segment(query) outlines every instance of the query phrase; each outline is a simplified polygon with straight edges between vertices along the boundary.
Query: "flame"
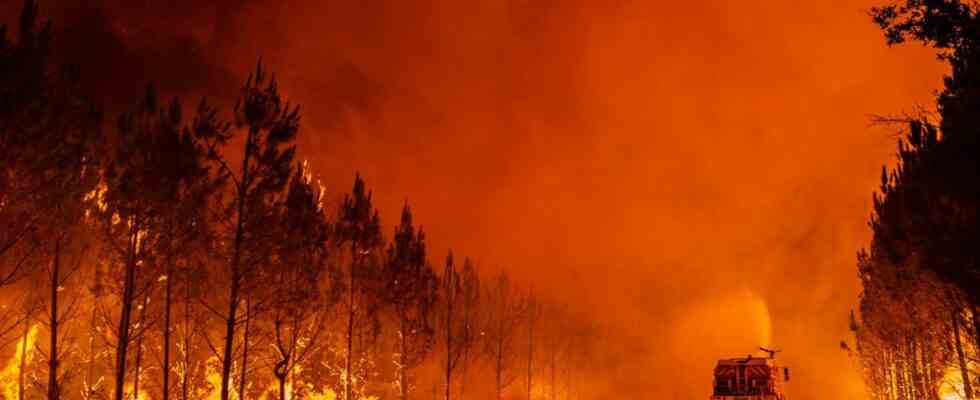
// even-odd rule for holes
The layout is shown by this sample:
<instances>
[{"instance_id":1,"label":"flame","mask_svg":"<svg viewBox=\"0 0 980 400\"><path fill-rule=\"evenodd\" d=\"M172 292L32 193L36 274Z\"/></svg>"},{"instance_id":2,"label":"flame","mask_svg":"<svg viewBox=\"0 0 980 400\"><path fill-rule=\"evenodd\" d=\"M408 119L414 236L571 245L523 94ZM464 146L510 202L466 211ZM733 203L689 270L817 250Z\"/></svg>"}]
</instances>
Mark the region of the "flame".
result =
<instances>
[{"instance_id":1,"label":"flame","mask_svg":"<svg viewBox=\"0 0 980 400\"><path fill-rule=\"evenodd\" d=\"M951 367L945 371L939 390L939 398L942 400L958 400L963 399L964 387L961 374L959 370Z\"/></svg>"},{"instance_id":2,"label":"flame","mask_svg":"<svg viewBox=\"0 0 980 400\"><path fill-rule=\"evenodd\" d=\"M218 361L217 357L212 357L207 361L206 376L206 381L212 389L206 398L206 400L221 400L220 391L222 379L220 372L218 370ZM229 397L233 398L237 397L234 393L230 393Z\"/></svg>"},{"instance_id":3,"label":"flame","mask_svg":"<svg viewBox=\"0 0 980 400\"><path fill-rule=\"evenodd\" d=\"M153 400L145 390L141 389L134 395L131 394L133 388L132 384L128 383L124 386L124 391L127 395L126 399L139 400Z\"/></svg>"},{"instance_id":4,"label":"flame","mask_svg":"<svg viewBox=\"0 0 980 400\"><path fill-rule=\"evenodd\" d=\"M25 361L29 364L34 358L35 352L30 350L34 347L37 337L38 331L38 327L35 323L28 331L26 342L20 339L14 355L8 362L6 366L0 373L0 394L7 399L15 399L18 397L21 356L26 356Z\"/></svg>"},{"instance_id":5,"label":"flame","mask_svg":"<svg viewBox=\"0 0 980 400\"><path fill-rule=\"evenodd\" d=\"M288 379L285 383L285 399L292 400L299 398L311 400L338 400L337 393L328 388L324 388L324 391L317 391L312 383L308 382L298 381L295 378L302 370L301 366L295 365L292 372L293 379ZM259 400L274 400L278 399L278 381L273 381L261 396ZM306 396L297 397L295 391L301 388L305 389ZM363 400L378 400L375 398L363 398Z\"/></svg>"},{"instance_id":6,"label":"flame","mask_svg":"<svg viewBox=\"0 0 980 400\"><path fill-rule=\"evenodd\" d=\"M99 184L91 191L84 196L84 201L90 202L94 202L96 208L100 211L105 211L107 207L105 196L107 189L105 182L99 182ZM90 215L89 211L86 211L86 216Z\"/></svg>"}]
</instances>

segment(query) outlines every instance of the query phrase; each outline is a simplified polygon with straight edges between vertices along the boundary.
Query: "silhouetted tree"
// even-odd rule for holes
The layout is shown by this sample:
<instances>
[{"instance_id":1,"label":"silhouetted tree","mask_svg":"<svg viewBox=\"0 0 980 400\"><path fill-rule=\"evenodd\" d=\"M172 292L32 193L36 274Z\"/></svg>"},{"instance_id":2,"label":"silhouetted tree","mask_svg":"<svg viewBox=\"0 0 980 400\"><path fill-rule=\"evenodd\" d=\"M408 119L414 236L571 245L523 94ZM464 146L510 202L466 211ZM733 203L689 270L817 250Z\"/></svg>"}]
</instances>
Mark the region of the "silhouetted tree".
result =
<instances>
[{"instance_id":1,"label":"silhouetted tree","mask_svg":"<svg viewBox=\"0 0 980 400\"><path fill-rule=\"evenodd\" d=\"M19 371L2 374L5 398L133 399L148 394L164 399L255 398L277 394L279 399L316 397L323 384L336 389L341 399L352 400L390 393L380 373L394 372L399 398L409 399L415 382L431 383L435 399L443 381L445 399L477 397L480 385L467 386L468 368L492 363L497 399L518 378L527 333L528 389L543 370L533 357L550 360L552 398L556 397L559 363L587 365L588 357L559 352L557 339L544 343L542 337L578 327L564 316L529 314L529 292L511 287L505 275L486 288L469 258L457 265L450 254L440 277L427 260L426 237L406 204L389 247L385 245L372 195L359 175L337 211L324 209L322 191L307 164L293 164L300 111L283 100L276 85L259 64L241 88L229 122L204 100L189 119L178 101L161 101L153 85L109 127L88 97L111 98L97 82L83 92L78 68L58 65L49 25L39 23L37 2L25 1L18 32L0 29L0 296L25 298L0 314L0 343L17 343ZM968 298L955 291L933 303L917 296L915 308L888 298L869 305L884 322L897 310L942 318L942 326L910 325L893 328L866 320L864 331L881 333L863 342L882 346L927 388L936 365L945 367L969 356L966 331ZM911 367L916 355L946 349L943 355ZM392 338L395 355L380 352L379 337ZM887 283L889 269L877 268L875 284ZM946 280L912 286L925 293ZM569 339L567 347L588 348L588 342ZM959 278L940 271L936 274L951 282ZM586 369L566 369L568 379ZM391 355L395 369L386 369Z\"/></svg>"},{"instance_id":2,"label":"silhouetted tree","mask_svg":"<svg viewBox=\"0 0 980 400\"><path fill-rule=\"evenodd\" d=\"M444 400L451 400L452 378L455 370L462 355L462 348L459 336L459 323L458 316L462 294L462 287L460 276L455 267L452 252L447 255L441 283L442 316L441 320L445 347L445 361L443 370L445 375Z\"/></svg>"},{"instance_id":3,"label":"silhouetted tree","mask_svg":"<svg viewBox=\"0 0 980 400\"><path fill-rule=\"evenodd\" d=\"M189 126L183 127L179 134L157 144L159 150L170 156L159 162L158 167L171 170L176 180L171 191L172 203L161 211L162 216L159 229L161 233L158 238L155 264L159 270L163 286L162 357L161 399L168 400L171 394L172 356L171 358L174 292L182 286L191 286L195 284L192 280L199 271L194 271L194 267L213 247L215 226L210 214L213 198L224 184L224 177L216 175L206 160L206 149L202 136L207 136L214 125L214 110L202 102L197 109L194 117Z\"/></svg>"},{"instance_id":4,"label":"silhouetted tree","mask_svg":"<svg viewBox=\"0 0 980 400\"><path fill-rule=\"evenodd\" d=\"M355 351L354 347L355 337L367 330L370 337L377 337L379 328L379 322L377 316L382 281L378 264L378 250L382 245L379 216L372 204L372 194L367 191L363 180L357 174L351 194L345 195L335 227L335 241L340 248L346 247L349 257L346 264L345 285L342 289L346 293L344 302L346 319L343 382L344 400L350 400L354 398L353 380Z\"/></svg>"},{"instance_id":5,"label":"silhouetted tree","mask_svg":"<svg viewBox=\"0 0 980 400\"><path fill-rule=\"evenodd\" d=\"M544 342L550 380L549 386L550 400L557 400L558 398L560 360L565 356L565 352L570 342L571 337L570 332L571 325L564 309L557 305L549 305L543 308L543 317L547 324L548 328L545 334L546 337Z\"/></svg>"},{"instance_id":6,"label":"silhouetted tree","mask_svg":"<svg viewBox=\"0 0 980 400\"><path fill-rule=\"evenodd\" d=\"M444 271L442 276L441 293L440 321L443 334L442 338L445 345L445 359L443 371L445 376L445 399L450 400L452 396L453 377L472 347L476 342L479 334L475 319L475 305L479 298L479 282L476 276L476 272L470 260L465 258L462 274L456 268L451 250L446 259Z\"/></svg>"},{"instance_id":7,"label":"silhouetted tree","mask_svg":"<svg viewBox=\"0 0 980 400\"><path fill-rule=\"evenodd\" d=\"M105 269L101 263L95 263L88 271L90 275L87 287L90 301L90 312L88 324L86 358L86 371L82 383L82 399L87 399L99 398L102 380L101 376L96 379L96 371L98 360L103 354L101 345L103 336L99 328L102 326L99 312L101 303L108 294L107 286L105 282Z\"/></svg>"},{"instance_id":8,"label":"silhouetted tree","mask_svg":"<svg viewBox=\"0 0 980 400\"><path fill-rule=\"evenodd\" d=\"M50 60L50 25L37 28L38 5L32 1L26 1L21 14L18 43L8 42L5 28L0 31L0 157L0 245L0 288L33 271L33 266L44 265L47 289L47 318L41 319L49 329L49 342L47 349L47 399L59 399L62 392L60 364L64 355L60 325L72 316L73 304L61 304L61 294L72 272L77 269L79 253L85 248L86 211L91 199L89 195L98 181L98 163L101 144L100 115L80 91L78 68L70 66L56 66Z\"/></svg>"},{"instance_id":9,"label":"silhouetted tree","mask_svg":"<svg viewBox=\"0 0 980 400\"><path fill-rule=\"evenodd\" d=\"M282 101L275 78L268 78L260 62L242 88L234 110L234 125L243 136L244 142L241 148L241 166L234 170L224 157L224 145L228 144L236 131L229 130L227 125L212 118L207 129L199 129L199 135L207 144L209 158L218 165L221 175L228 177L232 185L226 210L226 218L232 226L226 242L229 246L227 275L228 289L227 310L224 314L225 333L221 354L221 400L228 400L230 392L230 377L234 355L234 340L239 322L248 326L252 311L251 307L246 307L244 316L240 315L239 309L258 269L267 265L270 245L280 239L269 235L267 229L272 218L272 202L288 183L295 151L294 141L299 129L299 109ZM248 335L243 336L240 390L244 389L248 357Z\"/></svg>"},{"instance_id":10,"label":"silhouetted tree","mask_svg":"<svg viewBox=\"0 0 980 400\"><path fill-rule=\"evenodd\" d=\"M438 280L426 260L425 235L420 227L416 233L412 220L412 215L407 203L402 211L400 224L395 228L393 240L388 249L384 273L386 281L384 299L392 311L397 325L398 347L395 365L397 372L397 385L400 399L406 400L411 386L409 372L423 362L432 349L434 338L434 331L431 320L437 298Z\"/></svg>"},{"instance_id":11,"label":"silhouetted tree","mask_svg":"<svg viewBox=\"0 0 980 400\"><path fill-rule=\"evenodd\" d=\"M322 205L322 192L313 185L311 174L307 168L300 167L292 179L285 199L280 208L280 227L286 231L277 251L276 263L264 281L271 287L271 298L269 304L272 325L274 354L273 374L278 382L278 396L280 400L287 399L286 381L293 371L315 347L316 342L324 328L325 308L318 284L326 271L327 261L327 243L330 228Z\"/></svg>"},{"instance_id":12,"label":"silhouetted tree","mask_svg":"<svg viewBox=\"0 0 980 400\"><path fill-rule=\"evenodd\" d=\"M524 315L525 319L524 323L527 330L526 345L526 391L528 400L532 399L534 364L534 360L537 341L537 325L542 313L541 308L542 307L532 290L529 290L527 297L526 309Z\"/></svg>"},{"instance_id":13,"label":"silhouetted tree","mask_svg":"<svg viewBox=\"0 0 980 400\"><path fill-rule=\"evenodd\" d=\"M85 247L86 211L91 199L88 195L98 181L97 164L101 143L100 116L78 88L78 69L71 66L57 67L49 60L50 30L48 23L38 29L37 17L38 5L32 1L26 1L22 10L17 44L8 41L5 28L0 29L0 225L0 288L36 270L32 268L43 264L47 289L47 318L38 318L48 327L49 339L46 351L47 365L47 399L58 399L63 391L60 380L65 352L62 346L61 325L71 317L75 303L61 304L61 293L73 271L79 269L76 261ZM25 330L22 339L22 363L26 360L26 340L32 313L5 313L0 319L0 334L11 332L23 322ZM24 396L24 368L21 364L18 395ZM35 310L34 301L23 305L29 310ZM6 321L10 315L16 316L15 321Z\"/></svg>"},{"instance_id":14,"label":"silhouetted tree","mask_svg":"<svg viewBox=\"0 0 980 400\"><path fill-rule=\"evenodd\" d=\"M867 380L882 398L917 398L935 393L932 366L946 356L940 346L951 346L955 367L960 371L967 399L975 397L975 382L970 375L960 328L967 310L973 317L974 337L979 339L980 271L976 263L976 252L980 245L977 233L977 138L980 131L980 120L976 116L980 91L980 57L977 45L980 34L976 2L907 0L872 9L872 18L882 29L889 44L901 43L911 38L936 49L940 58L950 64L951 70L937 99L939 120L935 122L923 117L908 120L908 130L898 145L898 164L893 170L883 169L880 191L874 195L874 208L870 223L874 235L868 249L859 253L859 269L862 277L861 320L857 347L868 374ZM910 292L928 287L933 298L909 302ZM980 349L980 338L973 347Z\"/></svg>"},{"instance_id":15,"label":"silhouetted tree","mask_svg":"<svg viewBox=\"0 0 980 400\"><path fill-rule=\"evenodd\" d=\"M496 279L486 298L485 307L487 315L487 327L483 345L486 353L492 364L495 385L496 399L503 399L503 392L516 378L515 368L518 354L517 341L519 333L519 329L527 308L526 301L523 294L511 286L510 280L506 274L501 273Z\"/></svg>"},{"instance_id":16,"label":"silhouetted tree","mask_svg":"<svg viewBox=\"0 0 980 400\"><path fill-rule=\"evenodd\" d=\"M138 298L147 303L150 289L155 282L163 281L165 285L165 354L169 365L169 325L171 276L176 260L184 258L178 252L190 253L187 244L206 226L199 202L218 185L204 163L204 148L196 135L201 133L200 125L191 129L183 125L181 106L175 98L166 106L159 105L155 88L151 85L135 110L120 116L113 142L114 155L105 165L101 189L92 196L99 203L95 210L102 223L110 256L114 257L123 268L120 311L116 341L116 369L115 398L122 399L130 341L140 340L147 324L141 324L139 336L131 331L134 303ZM210 110L202 107L196 117L195 124L208 117ZM164 378L169 388L169 373ZM143 319L144 307L138 319ZM174 204L175 199L185 203Z\"/></svg>"},{"instance_id":17,"label":"silhouetted tree","mask_svg":"<svg viewBox=\"0 0 980 400\"><path fill-rule=\"evenodd\" d=\"M908 0L902 3L875 8L872 12L874 19L883 29L889 44L901 43L910 38L920 41L937 49L940 58L951 64L951 74L945 77L943 90L938 94L937 105L940 119L936 125L921 119L910 121L907 136L899 144L899 163L882 190L876 212L892 213L906 218L901 219L878 216L876 234L882 244L893 243L915 248L929 259L923 265L936 272L939 277L960 287L974 306L980 303L980 269L976 262L976 252L965 249L977 249L976 213L978 172L978 136L980 121L974 112L980 108L980 51L980 24L977 5L973 2ZM903 257L898 250L890 250L888 257Z\"/></svg>"},{"instance_id":18,"label":"silhouetted tree","mask_svg":"<svg viewBox=\"0 0 980 400\"><path fill-rule=\"evenodd\" d=\"M180 288L180 323L176 327L178 334L178 339L175 346L181 356L180 361L175 362L174 371L177 375L179 388L180 400L194 399L195 380L202 379L207 367L204 360L197 359L199 338L204 337L203 329L207 326L207 314L202 313L197 305L203 296L208 278L207 270L199 258L187 262L175 271L175 275L181 283Z\"/></svg>"},{"instance_id":19,"label":"silhouetted tree","mask_svg":"<svg viewBox=\"0 0 980 400\"><path fill-rule=\"evenodd\" d=\"M0 27L0 224L3 228L0 232L0 287L10 284L25 274L28 267L37 264L37 243L28 239L36 233L42 212L37 209L39 192L46 192L48 179L43 175L57 158L45 146L51 145L56 134L53 126L59 119L58 105L65 106L76 100L61 96L56 68L50 60L50 24L38 25L38 4L34 1L25 1L20 17L16 43L7 34L7 26Z\"/></svg>"},{"instance_id":20,"label":"silhouetted tree","mask_svg":"<svg viewBox=\"0 0 980 400\"><path fill-rule=\"evenodd\" d=\"M460 277L462 286L461 310L459 315L462 343L460 362L461 375L460 390L460 398L465 398L466 382L467 369L478 359L479 352L474 349L479 343L481 335L485 334L485 319L480 317L481 305L481 286L479 277L473 262L467 257L464 261L463 269Z\"/></svg>"}]
</instances>

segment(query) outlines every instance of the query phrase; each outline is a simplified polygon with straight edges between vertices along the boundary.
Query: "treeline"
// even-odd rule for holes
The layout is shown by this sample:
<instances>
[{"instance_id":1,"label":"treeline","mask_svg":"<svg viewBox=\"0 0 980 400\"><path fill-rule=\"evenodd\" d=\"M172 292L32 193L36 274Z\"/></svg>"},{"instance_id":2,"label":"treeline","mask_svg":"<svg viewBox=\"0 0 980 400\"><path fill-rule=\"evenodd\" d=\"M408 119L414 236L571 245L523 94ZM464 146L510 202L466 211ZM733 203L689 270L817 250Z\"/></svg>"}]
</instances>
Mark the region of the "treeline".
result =
<instances>
[{"instance_id":1,"label":"treeline","mask_svg":"<svg viewBox=\"0 0 980 400\"><path fill-rule=\"evenodd\" d=\"M188 108L177 99L163 100L152 85L121 115L109 115L81 88L81 69L55 62L50 25L39 23L37 3L27 0L16 32L0 29L0 338L7 366L0 372L0 399L263 399L469 398L578 399L578 384L589 372L597 330L585 318L539 296L506 276L482 277L470 259L428 255L425 235L406 204L392 235L386 238L368 186L359 175L339 206L326 204L324 191L308 164L297 160L295 139L300 132L300 109L284 100L274 79L259 65L242 85L232 110L222 110L203 100Z\"/></svg>"},{"instance_id":2,"label":"treeline","mask_svg":"<svg viewBox=\"0 0 980 400\"><path fill-rule=\"evenodd\" d=\"M914 40L936 49L940 59L948 63L951 69L937 98L937 114L900 119L906 130L899 141L897 166L883 168L880 189L874 196L870 224L873 235L870 245L858 253L858 269L863 289L860 299L860 316L851 315L851 328L856 338L856 350L871 397L882 400L979 398L980 385L980 270L977 265L978 239L977 233L978 157L977 137L980 130L980 72L978 6L976 2L909 0L871 10L873 19L883 30L889 45ZM845 341L841 347L851 350Z\"/></svg>"}]
</instances>

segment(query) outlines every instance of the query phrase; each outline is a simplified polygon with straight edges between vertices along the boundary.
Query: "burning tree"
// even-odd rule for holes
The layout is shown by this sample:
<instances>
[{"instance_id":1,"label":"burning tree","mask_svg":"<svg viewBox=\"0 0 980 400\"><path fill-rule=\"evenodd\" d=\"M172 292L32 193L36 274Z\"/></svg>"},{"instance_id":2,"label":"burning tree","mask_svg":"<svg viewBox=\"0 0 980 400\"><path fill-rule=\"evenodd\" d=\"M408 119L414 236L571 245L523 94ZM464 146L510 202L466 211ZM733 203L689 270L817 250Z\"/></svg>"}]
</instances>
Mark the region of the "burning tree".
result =
<instances>
[{"instance_id":1,"label":"burning tree","mask_svg":"<svg viewBox=\"0 0 980 400\"><path fill-rule=\"evenodd\" d=\"M344 299L341 303L346 324L344 331L342 385L345 400L355 399L355 357L357 357L355 346L356 339L362 346L368 342L373 342L379 334L380 324L377 314L382 284L378 250L382 245L380 222L377 211L372 204L372 194L367 191L363 180L358 174L355 179L351 195L345 195L335 227L335 242L341 253L345 250L349 257L344 264L344 281L340 288L344 293Z\"/></svg>"},{"instance_id":2,"label":"burning tree","mask_svg":"<svg viewBox=\"0 0 980 400\"><path fill-rule=\"evenodd\" d=\"M385 247L378 212L360 174L338 210L329 210L307 164L294 164L300 111L282 100L275 79L268 78L260 63L241 88L230 122L218 117L221 111L202 101L189 120L178 100L162 101L154 86L109 125L80 89L78 69L52 65L50 29L37 23L37 4L27 0L14 40L0 29L0 286L5 296L27 291L26 300L0 314L0 343L13 343L15 356L0 373L3 399L79 397L86 399L168 398L226 400L230 398L332 398L336 388L344 400L368 399L383 392L368 381L378 377L392 355L399 398L410 399L414 382L441 381L446 399L477 397L483 386L466 384L467 368L492 364L497 399L517 377L525 329L529 335L528 353L534 353L539 330L557 329L558 318L528 319L528 294L511 287L505 275L484 290L476 266L467 258L460 269L450 254L441 278L427 261L426 237L406 204L389 246ZM557 379L558 350L549 348L553 392ZM395 340L393 354L378 351L378 337ZM75 318L80 303L91 316ZM78 331L88 340L82 352L78 343Z\"/></svg>"},{"instance_id":3,"label":"burning tree","mask_svg":"<svg viewBox=\"0 0 980 400\"><path fill-rule=\"evenodd\" d=\"M156 281L162 284L161 357L161 399L169 400L172 390L171 377L174 369L172 353L175 292L183 289L185 319L192 311L189 295L201 273L201 264L214 244L214 223L209 206L214 203L214 197L224 184L223 177L215 175L212 166L207 163L206 150L202 136L208 136L216 124L215 110L202 101L197 108L193 120L187 125L182 125L179 131L167 131L165 137L157 138L154 147L165 155L156 161L156 166L171 172L165 183L167 194L173 203L157 212L161 215L152 263L158 277ZM175 100L176 111L180 113L180 105Z\"/></svg>"},{"instance_id":4,"label":"burning tree","mask_svg":"<svg viewBox=\"0 0 980 400\"><path fill-rule=\"evenodd\" d=\"M462 275L456 268L451 250L446 258L441 287L441 300L440 318L442 337L445 347L445 358L443 368L445 379L445 399L450 400L452 396L453 377L466 358L477 339L479 334L473 311L479 298L479 284L472 263L469 259L465 260Z\"/></svg>"},{"instance_id":5,"label":"burning tree","mask_svg":"<svg viewBox=\"0 0 980 400\"><path fill-rule=\"evenodd\" d=\"M977 133L980 127L976 114L980 90L979 11L975 2L948 1L936 2L909 0L872 9L873 20L884 30L888 44L897 44L909 39L920 41L936 49L940 58L950 64L952 73L944 79L945 86L937 100L939 120L935 122L926 117L906 119L908 130L898 144L898 166L891 170L883 169L880 191L873 196L874 207L870 223L873 235L870 245L857 256L863 288L861 299L861 321L851 324L857 336L857 347L874 397L894 399L933 397L953 370L958 374L965 399L977 397L977 375L972 376L968 353L980 351L980 273L976 261L977 239ZM975 342L971 346L967 341L971 317Z\"/></svg>"},{"instance_id":6,"label":"burning tree","mask_svg":"<svg viewBox=\"0 0 980 400\"><path fill-rule=\"evenodd\" d=\"M384 299L394 315L398 342L395 364L397 377L396 381L400 399L406 400L411 387L410 371L422 363L432 350L435 334L431 320L433 309L437 299L438 281L426 259L425 237L421 228L416 232L412 222L412 215L407 203L402 211L401 222L395 229L393 241L388 249L384 273L386 281Z\"/></svg>"},{"instance_id":7,"label":"burning tree","mask_svg":"<svg viewBox=\"0 0 980 400\"><path fill-rule=\"evenodd\" d=\"M81 258L89 244L87 212L92 199L89 195L97 183L102 141L101 116L80 91L78 69L72 66L56 67L50 60L50 28L46 25L38 30L36 2L27 1L22 11L17 44L9 43L4 30L0 37L0 61L4 67L0 77L3 84L0 94L0 201L0 221L5 227L0 233L0 288L24 276L38 272L44 275L43 281L47 287L46 317L40 321L47 326L49 335L47 350L39 351L47 360L47 399L59 399L63 391L61 364L66 355L61 327L73 315L75 303L63 304L63 292L69 288L68 280L81 266ZM25 326L30 313L14 313L23 320L14 321L9 330L25 321L24 346L30 329ZM23 376L21 376L19 395L23 397ZM36 305L26 305L32 311ZM45 266L39 271L33 267Z\"/></svg>"},{"instance_id":8,"label":"burning tree","mask_svg":"<svg viewBox=\"0 0 980 400\"><path fill-rule=\"evenodd\" d=\"M271 316L274 354L273 363L273 374L278 382L278 399L283 400L287 398L287 380L300 363L311 353L324 328L325 312L326 305L319 285L327 265L327 242L330 228L322 205L322 192L314 186L308 169L301 166L292 179L284 201L280 208L280 226L285 228L284 240L279 243L274 265L264 280L271 287L271 297L268 302L268 312Z\"/></svg>"},{"instance_id":9,"label":"burning tree","mask_svg":"<svg viewBox=\"0 0 980 400\"><path fill-rule=\"evenodd\" d=\"M220 175L231 182L223 217L231 226L224 241L228 245L226 277L228 286L227 311L221 315L226 328L221 353L221 379L220 400L227 400L230 394L236 332L239 324L244 323L246 327L242 342L241 378L239 382L239 396L244 394L249 346L249 327L252 309L247 297L260 268L268 266L270 254L269 245L282 239L275 236L275 231L267 229L274 218L273 203L288 183L296 147L292 144L299 130L299 109L282 101L275 78L268 78L260 62L241 89L234 111L234 125L238 130L230 130L228 125L215 120L199 132L201 139L205 141L209 159L217 165ZM235 132L242 132L244 143L241 148L241 163L239 169L233 169L225 157L223 146L229 143ZM243 316L239 310L244 302L246 308Z\"/></svg>"},{"instance_id":10,"label":"burning tree","mask_svg":"<svg viewBox=\"0 0 980 400\"><path fill-rule=\"evenodd\" d=\"M533 290L529 290L527 296L526 308L524 313L526 333L527 333L526 340L526 391L528 400L532 398L534 371L535 352L538 337L537 328L538 322L542 315L542 305L534 295Z\"/></svg>"},{"instance_id":11,"label":"burning tree","mask_svg":"<svg viewBox=\"0 0 980 400\"><path fill-rule=\"evenodd\" d=\"M527 308L527 303L521 292L512 287L507 274L501 273L496 279L487 297L486 303L487 323L485 332L484 349L491 363L494 376L495 399L503 399L503 391L518 377L515 370L517 359L518 333Z\"/></svg>"},{"instance_id":12,"label":"burning tree","mask_svg":"<svg viewBox=\"0 0 980 400\"><path fill-rule=\"evenodd\" d=\"M59 369L63 354L59 326L70 317L74 304L65 307L60 301L68 279L79 266L80 256L91 242L87 240L87 211L92 199L88 195L98 181L98 166L102 136L99 127L101 116L80 92L78 68L70 66L56 67L50 58L50 26L38 27L38 5L28 0L22 10L17 43L8 41L5 28L0 35L0 65L4 66L0 76L0 222L4 227L0 232L0 287L6 286L23 277L39 272L44 274L48 294L46 323L50 337L46 353L48 368L48 398L58 398L62 391L59 381ZM27 324L33 312L5 312L0 319L0 337L23 324L25 341L30 330ZM21 305L27 311L34 311L40 305L33 302ZM37 271L37 266L45 266L44 271Z\"/></svg>"},{"instance_id":13,"label":"burning tree","mask_svg":"<svg viewBox=\"0 0 980 400\"><path fill-rule=\"evenodd\" d=\"M480 353L477 347L485 328L485 319L481 317L482 296L480 279L475 266L470 259L465 258L461 277L462 293L460 318L461 322L461 337L465 339L465 346L461 349L460 364L460 398L465 398L466 382L467 373L469 369L480 357Z\"/></svg>"},{"instance_id":14,"label":"burning tree","mask_svg":"<svg viewBox=\"0 0 980 400\"><path fill-rule=\"evenodd\" d=\"M0 74L0 222L5 227L0 233L0 287L9 285L22 276L36 261L37 244L29 240L36 232L42 212L35 207L39 204L38 194L44 192L47 181L44 175L53 163L45 147L55 143L50 140L56 132L48 127L56 110L48 105L48 100L63 101L55 96L57 84L50 59L50 26L46 24L39 30L37 19L38 5L32 1L26 1L21 13L17 41L12 42L4 25L0 31L0 63L5 66Z\"/></svg>"},{"instance_id":15,"label":"burning tree","mask_svg":"<svg viewBox=\"0 0 980 400\"><path fill-rule=\"evenodd\" d=\"M100 203L95 209L105 233L105 243L111 259L123 267L118 328L116 336L116 370L115 397L120 400L123 396L129 346L133 340L137 340L137 360L141 359L143 335L146 331L148 306L152 288L158 281L164 284L164 315L163 334L164 350L163 399L169 397L170 341L172 290L176 264L189 262L191 242L199 238L205 227L204 210L200 206L217 186L219 181L212 179L204 162L204 149L197 136L201 131L200 120L208 118L210 109L200 108L193 129L183 125L181 104L175 99L165 106L159 104L155 88L151 85L135 110L120 116L113 142L114 155L104 166L102 184L92 196ZM137 335L132 331L133 309L140 310ZM138 390L139 368L137 367L133 390Z\"/></svg>"}]
</instances>

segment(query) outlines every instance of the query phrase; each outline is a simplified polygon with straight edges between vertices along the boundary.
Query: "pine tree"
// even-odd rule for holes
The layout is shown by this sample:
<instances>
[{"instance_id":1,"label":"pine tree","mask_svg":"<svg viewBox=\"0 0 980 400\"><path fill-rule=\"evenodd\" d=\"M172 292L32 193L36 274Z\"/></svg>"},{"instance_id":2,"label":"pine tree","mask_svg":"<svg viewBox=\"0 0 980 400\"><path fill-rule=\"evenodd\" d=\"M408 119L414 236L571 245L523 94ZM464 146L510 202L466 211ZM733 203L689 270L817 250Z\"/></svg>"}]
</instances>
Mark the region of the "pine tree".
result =
<instances>
[{"instance_id":1,"label":"pine tree","mask_svg":"<svg viewBox=\"0 0 980 400\"><path fill-rule=\"evenodd\" d=\"M286 186L292 173L292 166L295 150L293 143L299 130L299 108L283 101L275 78L268 78L260 61L254 73L250 74L242 88L234 110L234 126L238 130L230 130L228 125L212 119L206 129L199 129L199 137L207 143L208 158L216 164L221 176L232 182L225 210L225 219L232 227L225 242L229 245L228 255L227 282L228 286L227 309L223 316L225 325L221 356L221 400L228 400L231 392L231 376L237 327L242 322L248 329L253 312L248 301L248 291L256 285L254 279L262 268L268 267L272 245L281 239L266 229L274 219L272 203ZM234 150L224 148L239 131L245 140L241 150L241 163L239 169L233 169L223 155ZM240 392L245 390L250 334L243 335ZM243 316L240 310L244 302L246 308Z\"/></svg>"},{"instance_id":2,"label":"pine tree","mask_svg":"<svg viewBox=\"0 0 980 400\"><path fill-rule=\"evenodd\" d=\"M415 230L410 209L407 203L402 210L400 225L396 226L392 242L388 249L385 265L384 276L386 281L384 294L386 303L393 313L397 325L398 345L395 361L397 373L397 385L400 399L406 400L411 386L410 371L422 363L433 348L435 332L431 320L438 290L438 281L426 259L425 236L422 229Z\"/></svg>"},{"instance_id":3,"label":"pine tree","mask_svg":"<svg viewBox=\"0 0 980 400\"><path fill-rule=\"evenodd\" d=\"M302 172L292 178L286 197L279 207L279 226L285 229L284 238L277 250L276 263L264 280L271 288L269 304L274 339L273 374L278 382L279 400L287 399L286 380L300 363L304 361L314 348L323 330L326 317L324 299L319 284L326 271L327 255L327 246L330 230L322 204L322 192L314 186L308 169L301 166L297 170Z\"/></svg>"},{"instance_id":4,"label":"pine tree","mask_svg":"<svg viewBox=\"0 0 980 400\"><path fill-rule=\"evenodd\" d=\"M141 102L131 111L120 116L112 143L113 154L105 163L101 187L93 196L99 204L94 210L105 234L105 243L109 256L123 267L120 292L121 305L116 335L115 398L122 400L130 345L133 340L143 342L144 326L137 332L131 331L136 300L146 303L151 295L151 288L159 281L165 281L165 294L169 296L175 260L182 258L175 253L188 250L184 247L204 226L202 206L203 196L216 186L203 162L204 150L192 131L183 124L181 104L175 99L161 107L154 85L149 85ZM170 297L165 300L165 353L169 359L169 325ZM143 306L140 318L148 311ZM163 381L168 382L168 373Z\"/></svg>"},{"instance_id":5,"label":"pine tree","mask_svg":"<svg viewBox=\"0 0 980 400\"><path fill-rule=\"evenodd\" d=\"M976 229L978 137L980 122L976 117L980 80L978 41L980 34L977 5L972 2L907 0L872 9L872 18L882 29L889 45L913 39L936 49L940 59L950 63L951 71L937 99L938 121L922 118L908 120L908 130L898 145L898 164L893 170L883 169L881 186L873 199L874 207L870 223L873 237L868 249L859 253L858 262L863 288L861 300L861 328L857 333L859 353L868 375L869 385L879 398L916 398L935 391L934 369L943 369L948 362L962 373L966 398L974 398L975 389L965 357L961 329L966 309L973 315L976 348L980 349L980 322L976 318L980 299L980 271L976 263L976 249L980 248ZM932 297L921 298L924 287Z\"/></svg>"},{"instance_id":6,"label":"pine tree","mask_svg":"<svg viewBox=\"0 0 980 400\"><path fill-rule=\"evenodd\" d=\"M335 241L342 252L345 246L349 258L346 263L346 275L343 289L346 322L345 330L343 384L344 400L354 400L355 392L353 376L356 372L354 362L355 354L355 338L361 336L365 330L371 339L378 337L380 327L377 314L382 283L378 261L378 250L382 245L379 216L372 204L372 194L366 190L364 182L358 174L355 179L351 194L345 195L335 227Z\"/></svg>"},{"instance_id":7,"label":"pine tree","mask_svg":"<svg viewBox=\"0 0 980 400\"><path fill-rule=\"evenodd\" d=\"M494 377L495 399L503 399L503 393L516 378L515 369L516 362L518 331L527 308L524 295L511 286L509 278L502 272L495 280L489 292L486 300L487 326L483 343L485 352L492 363Z\"/></svg>"}]
</instances>

